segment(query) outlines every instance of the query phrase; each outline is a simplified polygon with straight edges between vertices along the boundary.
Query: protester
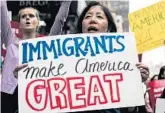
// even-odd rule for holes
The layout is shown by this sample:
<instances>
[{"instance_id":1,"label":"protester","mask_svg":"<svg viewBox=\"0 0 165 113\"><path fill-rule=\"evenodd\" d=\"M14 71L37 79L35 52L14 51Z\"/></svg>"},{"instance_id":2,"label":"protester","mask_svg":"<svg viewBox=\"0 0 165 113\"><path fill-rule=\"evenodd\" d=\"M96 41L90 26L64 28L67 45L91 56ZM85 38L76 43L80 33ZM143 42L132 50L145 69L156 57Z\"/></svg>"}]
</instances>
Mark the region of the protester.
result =
<instances>
[{"instance_id":1,"label":"protester","mask_svg":"<svg viewBox=\"0 0 165 113\"><path fill-rule=\"evenodd\" d=\"M83 11L79 18L77 26L77 33L99 33L113 32L117 32L117 29L115 24L111 13L108 8L107 8L99 3L100 2L93 2L95 1L91 2L90 3ZM143 81L146 81L148 79L149 75L149 70L148 66L147 66L143 64L139 63L138 65L137 63L138 70L139 68L142 76Z\"/></svg>"},{"instance_id":2,"label":"protester","mask_svg":"<svg viewBox=\"0 0 165 113\"><path fill-rule=\"evenodd\" d=\"M158 79L165 79L165 66L163 66L161 67L158 77L159 75ZM165 87L161 96L161 98L165 98Z\"/></svg>"},{"instance_id":3,"label":"protester","mask_svg":"<svg viewBox=\"0 0 165 113\"><path fill-rule=\"evenodd\" d=\"M105 7L98 2L91 2L84 10L80 16L77 27L78 33L100 33L113 32L117 32L117 29L113 19L112 16L111 12L109 12L108 8ZM142 64L137 64L137 66L140 70L143 81L144 81L148 78L149 74L149 70L148 67ZM93 113L93 112L98 113L119 113L121 112L117 109L108 109L106 110L101 110L91 111ZM84 112L86 113L91 112L89 111ZM18 71L17 69L16 71Z\"/></svg>"},{"instance_id":4,"label":"protester","mask_svg":"<svg viewBox=\"0 0 165 113\"><path fill-rule=\"evenodd\" d=\"M150 89L150 88L146 91L145 96L145 106L147 113L154 113L153 109L152 109L150 100L148 92ZM157 80L165 79L165 66L162 66L160 69L159 74L158 75L154 75L150 80L150 82Z\"/></svg>"},{"instance_id":5,"label":"protester","mask_svg":"<svg viewBox=\"0 0 165 113\"><path fill-rule=\"evenodd\" d=\"M102 5L98 2L93 2L95 1L91 2L90 3L83 11L79 18L77 26L77 33L100 33L113 32L117 32L117 29L112 16L111 12L106 7ZM149 76L149 71L148 67L142 64L137 64L137 66L140 70L143 81L147 80L147 79ZM92 112L99 113L119 113L121 112L117 109L106 109L108 110L103 110L91 111L81 112L84 113L89 113L87 112L94 113Z\"/></svg>"},{"instance_id":6,"label":"protester","mask_svg":"<svg viewBox=\"0 0 165 113\"><path fill-rule=\"evenodd\" d=\"M13 70L15 75L19 74L18 73L18 70L27 66L28 65L23 65L16 67L18 64L18 48L19 50L18 44L19 40L22 40L35 38L37 33L36 33L39 23L39 12L35 9L31 7L28 7L20 10L18 15L19 17L19 19L20 27L23 33L23 38L19 39L16 36L12 31L10 24L10 19L9 21L7 6L6 1L1 1L1 29L1 37L3 42L4 42L7 49L6 57L5 60L2 71L1 91L2 101L2 113L15 113L15 112L18 108L18 92L16 86L17 88L17 80L13 75ZM52 27L49 35L58 35L62 33L62 29L68 15L69 9L69 8L71 1L63 1L58 13L55 19L55 21Z\"/></svg>"},{"instance_id":7,"label":"protester","mask_svg":"<svg viewBox=\"0 0 165 113\"><path fill-rule=\"evenodd\" d=\"M149 93L147 92L151 89L149 88L147 88L147 84L152 81L158 80L158 75L157 74L147 80L145 84L146 86L146 91L144 95L145 101L145 108L147 112L148 113L153 113L153 108L152 110L151 103L149 97Z\"/></svg>"}]
</instances>

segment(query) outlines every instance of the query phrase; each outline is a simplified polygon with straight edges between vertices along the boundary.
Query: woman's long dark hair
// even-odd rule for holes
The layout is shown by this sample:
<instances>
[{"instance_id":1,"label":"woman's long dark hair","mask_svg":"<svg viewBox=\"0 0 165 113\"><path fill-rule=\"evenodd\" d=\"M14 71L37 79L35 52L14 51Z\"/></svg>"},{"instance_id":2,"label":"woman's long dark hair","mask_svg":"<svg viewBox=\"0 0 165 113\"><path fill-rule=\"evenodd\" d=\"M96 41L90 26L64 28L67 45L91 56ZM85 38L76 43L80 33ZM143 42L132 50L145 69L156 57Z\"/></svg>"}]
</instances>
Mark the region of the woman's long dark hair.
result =
<instances>
[{"instance_id":1,"label":"woman's long dark hair","mask_svg":"<svg viewBox=\"0 0 165 113\"><path fill-rule=\"evenodd\" d=\"M161 98L164 98L165 100L165 87L161 96Z\"/></svg>"},{"instance_id":2,"label":"woman's long dark hair","mask_svg":"<svg viewBox=\"0 0 165 113\"><path fill-rule=\"evenodd\" d=\"M165 78L162 77L162 75L163 75L165 70L165 66L161 67L158 77L158 81L160 79L165 79Z\"/></svg>"},{"instance_id":3,"label":"woman's long dark hair","mask_svg":"<svg viewBox=\"0 0 165 113\"><path fill-rule=\"evenodd\" d=\"M154 75L151 79L150 81L157 80L154 78L158 77L158 75Z\"/></svg>"},{"instance_id":4,"label":"woman's long dark hair","mask_svg":"<svg viewBox=\"0 0 165 113\"><path fill-rule=\"evenodd\" d=\"M96 6L101 6L103 10L103 11L105 14L108 20L108 32L117 32L117 29L114 21L111 13L108 8L107 8L99 3L100 2L93 1L91 2L90 3L85 9L84 9L79 18L77 25L77 33L82 33L82 22L86 14L91 7Z\"/></svg>"}]
</instances>

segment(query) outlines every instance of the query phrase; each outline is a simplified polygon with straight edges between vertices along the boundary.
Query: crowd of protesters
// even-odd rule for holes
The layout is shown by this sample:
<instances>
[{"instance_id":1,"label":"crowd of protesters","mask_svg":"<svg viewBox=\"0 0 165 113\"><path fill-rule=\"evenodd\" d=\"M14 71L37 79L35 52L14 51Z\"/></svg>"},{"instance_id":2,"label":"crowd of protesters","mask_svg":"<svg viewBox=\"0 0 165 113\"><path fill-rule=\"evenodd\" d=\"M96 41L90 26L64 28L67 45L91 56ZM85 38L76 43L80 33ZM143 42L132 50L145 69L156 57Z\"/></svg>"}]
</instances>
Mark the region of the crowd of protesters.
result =
<instances>
[{"instance_id":1,"label":"crowd of protesters","mask_svg":"<svg viewBox=\"0 0 165 113\"><path fill-rule=\"evenodd\" d=\"M19 50L18 44L19 40L12 31L11 28L9 19L8 14L7 5L5 1L4 0L1 4L1 38L3 42L4 42L7 49L7 51L5 61L2 70L1 93L1 97L2 101L1 103L2 113L14 113L18 112L18 99L17 78L18 74L19 70L20 70L26 67L28 65L19 65L18 67L18 48ZM111 13L108 8L102 5L98 2L92 2L87 5L87 6L82 12L79 18L77 25L77 33L103 33L108 32L110 33L118 31ZM145 106L141 106L126 108L115 109L111 109L92 111L84 111L83 113L93 112L98 113L154 113L154 111L150 103L150 96L148 92L150 89L147 85L150 81L160 80L165 79L165 65L161 68L159 73L151 78L149 78L150 75L148 66L144 64L140 63L137 62L137 67L141 73L142 81L146 84L146 93L144 93L144 96L146 104ZM36 33L38 25L39 25L39 12L35 9L31 7L26 7L28 8L21 9L18 14L19 19L20 27L22 30L24 36L20 39L22 40L31 39L31 38L35 38L37 33ZM68 15L69 9L69 8L71 1L65 1L67 2L63 2L55 19L55 21L52 27L49 35L59 35L62 33L62 29ZM165 89L160 97L161 98L165 98Z\"/></svg>"}]
</instances>

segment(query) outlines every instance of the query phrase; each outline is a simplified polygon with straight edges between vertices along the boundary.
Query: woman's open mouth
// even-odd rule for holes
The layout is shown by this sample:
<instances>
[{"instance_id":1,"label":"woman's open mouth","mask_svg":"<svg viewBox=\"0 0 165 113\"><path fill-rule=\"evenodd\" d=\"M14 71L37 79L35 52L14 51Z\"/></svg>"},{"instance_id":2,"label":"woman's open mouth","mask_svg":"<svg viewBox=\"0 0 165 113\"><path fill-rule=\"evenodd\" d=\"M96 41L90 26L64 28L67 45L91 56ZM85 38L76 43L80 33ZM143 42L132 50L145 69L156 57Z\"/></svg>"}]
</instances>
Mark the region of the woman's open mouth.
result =
<instances>
[{"instance_id":1,"label":"woman's open mouth","mask_svg":"<svg viewBox=\"0 0 165 113\"><path fill-rule=\"evenodd\" d=\"M30 22L26 22L26 25L30 25Z\"/></svg>"},{"instance_id":2,"label":"woman's open mouth","mask_svg":"<svg viewBox=\"0 0 165 113\"><path fill-rule=\"evenodd\" d=\"M97 32L99 30L95 27L93 26L89 26L91 27L88 27L88 32Z\"/></svg>"}]
</instances>

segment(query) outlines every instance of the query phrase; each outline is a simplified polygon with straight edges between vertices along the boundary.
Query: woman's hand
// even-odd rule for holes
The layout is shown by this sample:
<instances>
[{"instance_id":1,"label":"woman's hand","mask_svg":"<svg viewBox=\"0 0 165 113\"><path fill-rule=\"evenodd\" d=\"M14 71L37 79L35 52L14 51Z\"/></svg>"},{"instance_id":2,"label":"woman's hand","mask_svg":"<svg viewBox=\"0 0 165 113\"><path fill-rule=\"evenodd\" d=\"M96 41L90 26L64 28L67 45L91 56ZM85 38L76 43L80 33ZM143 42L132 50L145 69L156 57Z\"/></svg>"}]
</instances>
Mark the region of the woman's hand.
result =
<instances>
[{"instance_id":1,"label":"woman's hand","mask_svg":"<svg viewBox=\"0 0 165 113\"><path fill-rule=\"evenodd\" d=\"M142 82L146 81L149 77L149 73L150 74L148 66L144 64L140 63L139 63L135 65L137 66L137 67L140 71L142 79Z\"/></svg>"},{"instance_id":2,"label":"woman's hand","mask_svg":"<svg viewBox=\"0 0 165 113\"><path fill-rule=\"evenodd\" d=\"M18 72L22 69L28 66L28 64L25 64L17 66L13 72L15 78L18 78Z\"/></svg>"}]
</instances>

